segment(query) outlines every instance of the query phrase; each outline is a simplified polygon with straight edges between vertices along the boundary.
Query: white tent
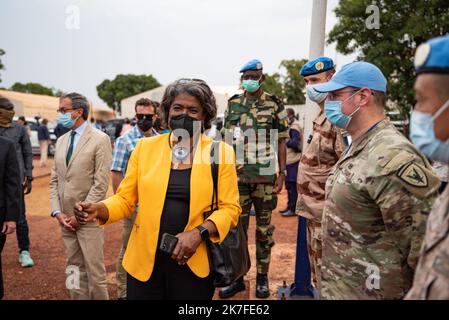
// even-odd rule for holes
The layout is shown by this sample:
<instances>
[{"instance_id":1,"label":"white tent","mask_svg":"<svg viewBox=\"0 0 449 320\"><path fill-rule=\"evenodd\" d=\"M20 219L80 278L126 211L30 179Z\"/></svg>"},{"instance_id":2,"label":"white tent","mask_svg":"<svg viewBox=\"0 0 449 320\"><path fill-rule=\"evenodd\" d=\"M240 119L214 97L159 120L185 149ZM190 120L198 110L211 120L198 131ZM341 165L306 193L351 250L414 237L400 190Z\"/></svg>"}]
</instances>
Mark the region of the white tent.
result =
<instances>
[{"instance_id":1,"label":"white tent","mask_svg":"<svg viewBox=\"0 0 449 320\"><path fill-rule=\"evenodd\" d=\"M126 98L121 101L121 113L122 117L132 118L135 114L135 104L138 99L143 98L147 98L154 101L161 102L166 86L162 86L136 95ZM211 87L212 90L216 99L217 107L217 115L223 114L227 107L227 103L229 98L236 93L238 93L238 87L236 86L234 87Z\"/></svg>"}]
</instances>

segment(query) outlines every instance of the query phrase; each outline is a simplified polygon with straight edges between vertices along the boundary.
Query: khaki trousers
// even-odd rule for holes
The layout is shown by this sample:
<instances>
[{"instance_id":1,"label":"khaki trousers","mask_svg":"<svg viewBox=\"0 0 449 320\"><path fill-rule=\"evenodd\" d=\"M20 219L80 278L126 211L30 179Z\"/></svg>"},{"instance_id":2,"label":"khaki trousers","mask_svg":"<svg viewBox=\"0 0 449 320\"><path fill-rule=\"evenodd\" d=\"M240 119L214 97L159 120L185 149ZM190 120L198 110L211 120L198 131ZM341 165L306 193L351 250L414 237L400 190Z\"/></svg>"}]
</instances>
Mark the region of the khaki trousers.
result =
<instances>
[{"instance_id":1,"label":"khaki trousers","mask_svg":"<svg viewBox=\"0 0 449 320\"><path fill-rule=\"evenodd\" d=\"M62 235L67 257L67 267L66 271L67 277L66 285L69 290L71 299L74 300L109 300L107 287L106 268L105 268L103 252L104 236L104 229L98 226L97 222L90 222L83 226L76 232L69 231L62 227Z\"/></svg>"}]
</instances>

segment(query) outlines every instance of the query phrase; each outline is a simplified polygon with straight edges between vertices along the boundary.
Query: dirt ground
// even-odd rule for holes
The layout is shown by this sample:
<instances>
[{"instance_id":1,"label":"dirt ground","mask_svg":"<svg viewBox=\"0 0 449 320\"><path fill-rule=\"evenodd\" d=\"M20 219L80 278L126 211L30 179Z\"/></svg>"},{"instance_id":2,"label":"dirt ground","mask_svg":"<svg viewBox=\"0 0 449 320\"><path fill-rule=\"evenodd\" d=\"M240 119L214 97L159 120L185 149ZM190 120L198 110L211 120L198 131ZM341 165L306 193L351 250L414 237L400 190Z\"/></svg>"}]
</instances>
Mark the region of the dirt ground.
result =
<instances>
[{"instance_id":1,"label":"dirt ground","mask_svg":"<svg viewBox=\"0 0 449 320\"><path fill-rule=\"evenodd\" d=\"M2 254L5 295L4 299L23 299L32 300L55 299L70 299L65 284L66 279L65 270L66 259L59 226L55 220L50 217L49 192L49 168L51 161L47 168L38 168L38 163L35 159L34 177L39 177L34 180L32 192L26 197L27 217L30 230L31 253L36 265L31 268L22 268L18 262L18 252L17 241L15 235L9 236ZM285 280L289 285L294 279L295 256L298 219L294 217L283 218L278 211L286 207L286 193L284 189L278 199L278 206L272 216L272 222L276 228L274 235L276 244L272 250L272 260L269 274L271 294L271 299L277 299L277 289ZM105 239L104 252L110 298L116 300L115 271L115 266L121 243L121 224L120 222L105 228ZM249 236L249 246L252 262L252 267L246 278L249 284L249 290L236 296L237 299L255 299L255 218L251 217Z\"/></svg>"}]
</instances>

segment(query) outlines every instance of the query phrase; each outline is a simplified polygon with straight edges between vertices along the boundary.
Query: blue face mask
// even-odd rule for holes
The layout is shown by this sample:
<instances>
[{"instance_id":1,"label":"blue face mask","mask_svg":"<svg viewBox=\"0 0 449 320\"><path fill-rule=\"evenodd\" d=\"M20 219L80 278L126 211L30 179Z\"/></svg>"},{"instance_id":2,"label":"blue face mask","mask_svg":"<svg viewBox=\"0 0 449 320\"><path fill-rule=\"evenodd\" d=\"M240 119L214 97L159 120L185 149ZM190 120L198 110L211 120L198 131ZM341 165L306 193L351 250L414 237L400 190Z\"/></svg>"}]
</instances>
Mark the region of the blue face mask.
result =
<instances>
[{"instance_id":1,"label":"blue face mask","mask_svg":"<svg viewBox=\"0 0 449 320\"><path fill-rule=\"evenodd\" d=\"M357 107L350 115L343 114L342 109L343 103L353 97L358 91L343 101L326 101L324 105L324 109L326 116L330 122L339 128L343 129L347 129L351 120L353 116L361 107Z\"/></svg>"},{"instance_id":2,"label":"blue face mask","mask_svg":"<svg viewBox=\"0 0 449 320\"><path fill-rule=\"evenodd\" d=\"M447 163L449 163L449 141L442 141L436 138L434 130L434 125L435 121L449 106L449 99L433 116L430 114L417 111L413 111L411 116L410 131L410 137L412 141L422 153L423 153L432 160Z\"/></svg>"},{"instance_id":3,"label":"blue face mask","mask_svg":"<svg viewBox=\"0 0 449 320\"><path fill-rule=\"evenodd\" d=\"M306 87L306 91L307 95L311 101L318 103L318 104L324 101L326 98L328 94L326 93L317 92L314 88L317 85L307 85Z\"/></svg>"},{"instance_id":4,"label":"blue face mask","mask_svg":"<svg viewBox=\"0 0 449 320\"><path fill-rule=\"evenodd\" d=\"M70 129L74 126L75 122L75 120L71 118L71 113L68 112L64 114L60 113L59 114L57 120L58 124L60 124L69 129Z\"/></svg>"}]
</instances>

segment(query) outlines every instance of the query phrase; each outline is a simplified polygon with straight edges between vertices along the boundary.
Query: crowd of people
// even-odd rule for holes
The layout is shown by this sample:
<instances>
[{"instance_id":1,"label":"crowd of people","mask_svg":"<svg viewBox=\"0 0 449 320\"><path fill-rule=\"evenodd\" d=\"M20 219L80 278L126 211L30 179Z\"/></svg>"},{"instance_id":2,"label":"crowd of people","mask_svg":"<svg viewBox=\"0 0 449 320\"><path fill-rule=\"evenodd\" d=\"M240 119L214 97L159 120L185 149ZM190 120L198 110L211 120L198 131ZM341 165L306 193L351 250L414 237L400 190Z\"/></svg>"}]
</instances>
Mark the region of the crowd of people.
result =
<instances>
[{"instance_id":1,"label":"crowd of people","mask_svg":"<svg viewBox=\"0 0 449 320\"><path fill-rule=\"evenodd\" d=\"M308 62L298 71L305 80L307 97L320 108L310 135L306 137L291 108L285 109L282 99L261 89L264 81L263 64L258 60L251 60L240 69L243 93L230 97L222 126L214 139L206 135L217 115L217 105L210 87L201 79L180 79L168 85L160 104L145 98L136 101L134 121L126 120L112 147L109 136L88 119L90 103L82 94L72 93L61 95L57 122L65 131L57 140L50 181L51 215L59 224L67 258L67 267L76 267L79 277L78 284L67 288L72 299L109 299L104 260L104 226L123 220L122 242L116 270L117 295L119 299L212 299L215 291L213 267L210 263L207 242L222 243L231 229L241 224L247 236L251 212L254 206L256 229L256 298L270 297L269 271L275 226L271 223L272 213L277 205L277 196L285 186L288 194L288 205L280 212L283 217L298 217L299 224L305 224L313 290L318 299L449 299L449 190L446 186L449 155L449 36L431 39L416 49L415 61L416 79L415 83L416 105L411 114L410 140L386 117L387 80L381 70L373 63L358 61L345 65L337 73L331 57L319 57ZM21 266L33 266L30 255L24 196L31 191L32 157L28 133L25 127L12 122L14 108L10 101L0 97L0 147L0 203L0 253L7 235L17 230ZM218 184L215 211L205 217L215 199L211 168L214 140L218 140ZM246 289L243 275L218 291L221 299L229 298ZM114 195L105 198L111 179ZM41 131L42 140L48 140L48 132ZM0 298L3 294L3 285L0 277Z\"/></svg>"}]
</instances>

